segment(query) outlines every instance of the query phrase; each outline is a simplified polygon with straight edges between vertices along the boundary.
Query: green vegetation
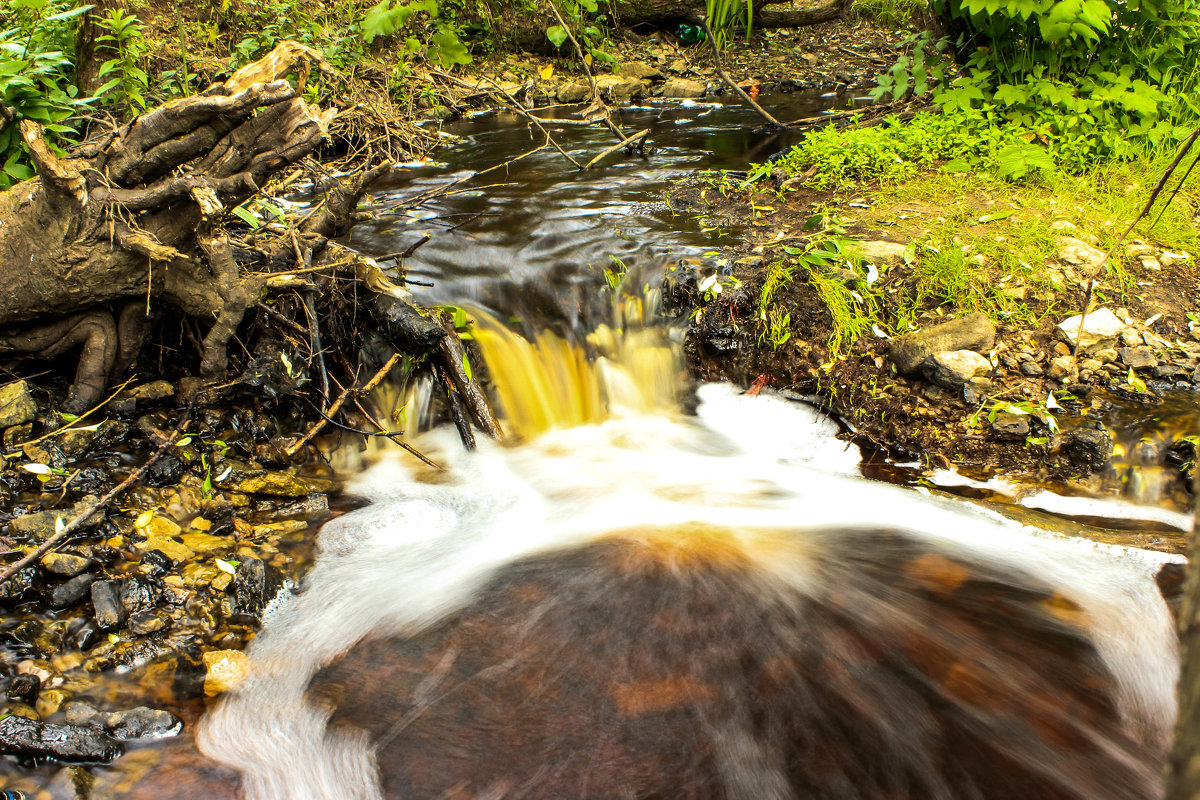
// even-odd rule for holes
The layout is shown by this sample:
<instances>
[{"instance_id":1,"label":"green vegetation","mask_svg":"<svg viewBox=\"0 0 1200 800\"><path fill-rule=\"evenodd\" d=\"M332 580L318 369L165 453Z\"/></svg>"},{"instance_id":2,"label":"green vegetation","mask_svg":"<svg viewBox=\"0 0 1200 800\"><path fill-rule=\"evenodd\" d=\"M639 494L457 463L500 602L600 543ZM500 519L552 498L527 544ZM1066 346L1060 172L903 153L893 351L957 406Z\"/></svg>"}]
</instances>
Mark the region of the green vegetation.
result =
<instances>
[{"instance_id":1,"label":"green vegetation","mask_svg":"<svg viewBox=\"0 0 1200 800\"><path fill-rule=\"evenodd\" d=\"M852 12L858 17L872 20L878 25L885 27L898 27L909 23L927 9L927 3L922 0L855 0L852 6Z\"/></svg>"}]
</instances>

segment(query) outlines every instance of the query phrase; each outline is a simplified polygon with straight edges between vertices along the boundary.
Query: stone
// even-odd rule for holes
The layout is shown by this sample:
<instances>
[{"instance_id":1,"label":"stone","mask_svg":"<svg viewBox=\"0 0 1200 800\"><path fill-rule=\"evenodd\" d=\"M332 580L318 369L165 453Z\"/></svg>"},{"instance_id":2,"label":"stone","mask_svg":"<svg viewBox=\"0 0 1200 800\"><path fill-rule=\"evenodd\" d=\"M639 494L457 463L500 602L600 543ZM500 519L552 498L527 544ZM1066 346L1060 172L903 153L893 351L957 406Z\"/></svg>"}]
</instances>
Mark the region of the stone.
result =
<instances>
[{"instance_id":1,"label":"stone","mask_svg":"<svg viewBox=\"0 0 1200 800\"><path fill-rule=\"evenodd\" d=\"M607 97L616 100L627 100L641 95L644 91L644 85L636 78L610 74L598 76L595 80L597 89L603 97Z\"/></svg>"},{"instance_id":2,"label":"stone","mask_svg":"<svg viewBox=\"0 0 1200 800\"><path fill-rule=\"evenodd\" d=\"M990 350L994 346L996 330L989 318L984 313L974 312L963 317L910 333L892 340L888 344L888 355L901 373L910 374L917 372L928 357L941 352L964 350L979 352Z\"/></svg>"},{"instance_id":3,"label":"stone","mask_svg":"<svg viewBox=\"0 0 1200 800\"><path fill-rule=\"evenodd\" d=\"M217 536L202 532L196 531L182 534L180 538L185 546L200 555L227 552L233 548L235 543L232 539L221 536Z\"/></svg>"},{"instance_id":4,"label":"stone","mask_svg":"<svg viewBox=\"0 0 1200 800\"><path fill-rule=\"evenodd\" d=\"M1030 377L1039 377L1044 375L1044 369L1035 361L1027 360L1020 363L1019 371L1024 375Z\"/></svg>"},{"instance_id":5,"label":"stone","mask_svg":"<svg viewBox=\"0 0 1200 800\"><path fill-rule=\"evenodd\" d=\"M1075 315L1059 323L1055 330L1055 336L1074 348L1078 337L1080 350L1090 352L1104 348L1111 347L1126 328L1125 324L1108 308L1104 307L1088 313L1084 319L1082 337L1079 337L1081 315Z\"/></svg>"},{"instance_id":6,"label":"stone","mask_svg":"<svg viewBox=\"0 0 1200 800\"><path fill-rule=\"evenodd\" d=\"M136 575L121 579L119 593L122 606L127 614L132 614L152 608L157 604L162 595L161 583L145 576Z\"/></svg>"},{"instance_id":7,"label":"stone","mask_svg":"<svg viewBox=\"0 0 1200 800\"><path fill-rule=\"evenodd\" d=\"M976 377L971 379L962 386L962 395L964 402L970 405L976 405L982 402L985 397L993 388L993 380L983 377Z\"/></svg>"},{"instance_id":8,"label":"stone","mask_svg":"<svg viewBox=\"0 0 1200 800\"><path fill-rule=\"evenodd\" d=\"M659 69L644 62L636 61L624 63L620 66L617 72L618 75L627 78L657 80L663 80L665 76Z\"/></svg>"},{"instance_id":9,"label":"stone","mask_svg":"<svg viewBox=\"0 0 1200 800\"><path fill-rule=\"evenodd\" d=\"M304 497L310 494L327 492L335 489L337 485L335 481L311 478L305 478L281 471L269 471L240 462L229 460L222 460L213 465L213 483L218 487L245 494L261 494L288 497Z\"/></svg>"},{"instance_id":10,"label":"stone","mask_svg":"<svg viewBox=\"0 0 1200 800\"><path fill-rule=\"evenodd\" d=\"M873 263L892 264L903 264L908 246L903 244L880 240L873 241L859 241L854 243L854 248L858 250L866 260Z\"/></svg>"},{"instance_id":11,"label":"stone","mask_svg":"<svg viewBox=\"0 0 1200 800\"><path fill-rule=\"evenodd\" d=\"M9 637L25 644L42 654L49 655L59 652L63 648L65 623L52 623L44 625L34 620L26 620L7 633Z\"/></svg>"},{"instance_id":12,"label":"stone","mask_svg":"<svg viewBox=\"0 0 1200 800\"><path fill-rule=\"evenodd\" d=\"M1140 240L1135 240L1125 244L1125 252L1128 257L1138 259L1146 257L1153 257L1156 252L1155 248Z\"/></svg>"},{"instance_id":13,"label":"stone","mask_svg":"<svg viewBox=\"0 0 1200 800\"><path fill-rule=\"evenodd\" d=\"M26 758L52 758L65 761L110 762L124 751L121 744L103 732L69 725L41 723L13 715L0 720L0 753Z\"/></svg>"},{"instance_id":14,"label":"stone","mask_svg":"<svg viewBox=\"0 0 1200 800\"><path fill-rule=\"evenodd\" d=\"M1061 355L1052 359L1047 375L1052 379L1061 381L1067 378L1071 375L1074 364L1074 359L1069 355Z\"/></svg>"},{"instance_id":15,"label":"stone","mask_svg":"<svg viewBox=\"0 0 1200 800\"><path fill-rule=\"evenodd\" d=\"M40 564L45 570L54 574L69 577L78 576L94 564L92 559L72 554L51 552L42 557Z\"/></svg>"},{"instance_id":16,"label":"stone","mask_svg":"<svg viewBox=\"0 0 1200 800\"><path fill-rule=\"evenodd\" d=\"M234 688L249 674L249 660L244 652L235 650L205 651L203 658L206 669L204 684L204 691L207 696L214 696Z\"/></svg>"},{"instance_id":17,"label":"stone","mask_svg":"<svg viewBox=\"0 0 1200 800\"><path fill-rule=\"evenodd\" d=\"M1153 351L1150 347L1144 346L1139 347L1126 347L1120 348L1118 352L1121 362L1127 366L1136 369L1145 369L1153 367L1158 363Z\"/></svg>"},{"instance_id":18,"label":"stone","mask_svg":"<svg viewBox=\"0 0 1200 800\"><path fill-rule=\"evenodd\" d=\"M1104 262L1105 253L1097 248L1077 238L1062 236L1057 238L1058 250L1058 257L1063 261L1074 266L1085 276L1090 278L1098 274Z\"/></svg>"},{"instance_id":19,"label":"stone","mask_svg":"<svg viewBox=\"0 0 1200 800\"><path fill-rule=\"evenodd\" d=\"M118 628L125 622L126 612L121 602L119 588L116 581L100 581L91 584L91 594L94 607L94 616L98 627L102 630L112 630Z\"/></svg>"},{"instance_id":20,"label":"stone","mask_svg":"<svg viewBox=\"0 0 1200 800\"><path fill-rule=\"evenodd\" d=\"M80 702L71 702L64 707L64 716L68 724L107 732L117 740L126 741L147 738L158 738L176 733L182 728L182 721L170 712L152 709L144 706L126 710L111 712L103 712L86 703Z\"/></svg>"},{"instance_id":21,"label":"stone","mask_svg":"<svg viewBox=\"0 0 1200 800\"><path fill-rule=\"evenodd\" d=\"M82 574L65 582L51 591L50 603L53 608L60 609L72 606L80 602L90 594L90 588L96 577L90 574Z\"/></svg>"},{"instance_id":22,"label":"stone","mask_svg":"<svg viewBox=\"0 0 1200 800\"><path fill-rule=\"evenodd\" d=\"M175 395L175 387L169 382L165 380L158 380L131 388L121 393L120 397L149 402L166 399Z\"/></svg>"},{"instance_id":23,"label":"stone","mask_svg":"<svg viewBox=\"0 0 1200 800\"><path fill-rule=\"evenodd\" d=\"M193 551L185 545L169 537L159 536L149 536L143 541L132 544L135 550L145 553L156 551L171 561L176 562L185 561L194 555Z\"/></svg>"},{"instance_id":24,"label":"stone","mask_svg":"<svg viewBox=\"0 0 1200 800\"><path fill-rule=\"evenodd\" d=\"M264 610L282 588L284 581L283 576L278 569L257 558L248 558L241 561L237 569L233 582L234 600L232 606L233 613L260 620Z\"/></svg>"},{"instance_id":25,"label":"stone","mask_svg":"<svg viewBox=\"0 0 1200 800\"><path fill-rule=\"evenodd\" d=\"M1093 352L1092 357L1103 365L1112 363L1118 360L1119 355L1117 350L1113 348L1103 348Z\"/></svg>"},{"instance_id":26,"label":"stone","mask_svg":"<svg viewBox=\"0 0 1200 800\"><path fill-rule=\"evenodd\" d=\"M992 365L985 357L971 350L956 350L934 354L925 360L922 370L929 381L937 385L955 391L973 378L989 376L992 370Z\"/></svg>"},{"instance_id":27,"label":"stone","mask_svg":"<svg viewBox=\"0 0 1200 800\"><path fill-rule=\"evenodd\" d=\"M38 409L26 382L19 380L0 387L0 429L20 425L31 422L35 418Z\"/></svg>"},{"instance_id":28,"label":"stone","mask_svg":"<svg viewBox=\"0 0 1200 800\"><path fill-rule=\"evenodd\" d=\"M6 697L10 700L30 705L36 704L41 686L41 680L35 675L22 674L12 677L6 689Z\"/></svg>"},{"instance_id":29,"label":"stone","mask_svg":"<svg viewBox=\"0 0 1200 800\"><path fill-rule=\"evenodd\" d=\"M1113 441L1105 430L1093 428L1078 428L1063 433L1061 450L1074 465L1095 472L1103 469L1113 455Z\"/></svg>"},{"instance_id":30,"label":"stone","mask_svg":"<svg viewBox=\"0 0 1200 800\"><path fill-rule=\"evenodd\" d=\"M585 82L576 81L564 84L558 88L556 95L558 101L562 103L579 103L591 95L591 88L589 84Z\"/></svg>"},{"instance_id":31,"label":"stone","mask_svg":"<svg viewBox=\"0 0 1200 800\"><path fill-rule=\"evenodd\" d=\"M692 99L703 97L706 91L704 85L696 81L684 78L671 78L664 83L662 89L662 96L667 98Z\"/></svg>"},{"instance_id":32,"label":"stone","mask_svg":"<svg viewBox=\"0 0 1200 800\"><path fill-rule=\"evenodd\" d=\"M992 430L997 439L1006 440L1023 440L1028 436L1030 428L1027 415L1011 413L999 413L992 425Z\"/></svg>"}]
</instances>

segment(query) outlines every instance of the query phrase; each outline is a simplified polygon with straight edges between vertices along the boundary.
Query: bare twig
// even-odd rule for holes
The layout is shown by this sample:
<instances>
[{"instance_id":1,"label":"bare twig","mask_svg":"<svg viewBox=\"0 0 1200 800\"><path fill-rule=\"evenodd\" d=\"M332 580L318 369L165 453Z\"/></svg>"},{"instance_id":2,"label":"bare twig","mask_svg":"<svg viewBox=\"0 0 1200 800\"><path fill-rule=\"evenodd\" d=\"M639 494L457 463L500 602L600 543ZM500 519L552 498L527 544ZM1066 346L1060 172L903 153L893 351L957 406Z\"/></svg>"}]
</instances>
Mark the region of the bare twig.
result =
<instances>
[{"instance_id":1,"label":"bare twig","mask_svg":"<svg viewBox=\"0 0 1200 800\"><path fill-rule=\"evenodd\" d=\"M300 440L285 449L286 455L290 457L296 453L325 427L329 418L336 414L352 393L359 394L369 393L379 384L401 358L400 354L393 354L367 384L360 388L356 388L353 384L344 389L327 411L321 413L322 419L316 422Z\"/></svg>"},{"instance_id":2,"label":"bare twig","mask_svg":"<svg viewBox=\"0 0 1200 800\"><path fill-rule=\"evenodd\" d=\"M552 0L550 0L549 4L560 25L571 42L587 77L591 88L594 102L602 107L604 111L602 119L611 132L619 139L624 138L624 133L611 120L608 106L603 103L596 81L591 71L582 48Z\"/></svg>"},{"instance_id":3,"label":"bare twig","mask_svg":"<svg viewBox=\"0 0 1200 800\"><path fill-rule=\"evenodd\" d=\"M621 141L605 150L596 156L584 166L585 170L591 168L608 156L629 145L638 140L643 139L649 133L649 129L645 129L627 137Z\"/></svg>"},{"instance_id":4,"label":"bare twig","mask_svg":"<svg viewBox=\"0 0 1200 800\"><path fill-rule=\"evenodd\" d=\"M147 469L171 446L177 441L185 429L191 414L190 405L183 418L172 433L144 463L119 484L98 500L94 501L36 549L0 573L0 584L4 583L14 574L43 556L74 533L85 521L136 482Z\"/></svg>"},{"instance_id":5,"label":"bare twig","mask_svg":"<svg viewBox=\"0 0 1200 800\"><path fill-rule=\"evenodd\" d=\"M715 69L723 80L761 115L771 125L781 128L786 127L762 107L747 93L739 87L725 71L721 64L719 53L719 48L708 25L707 19L702 23L712 50Z\"/></svg>"}]
</instances>

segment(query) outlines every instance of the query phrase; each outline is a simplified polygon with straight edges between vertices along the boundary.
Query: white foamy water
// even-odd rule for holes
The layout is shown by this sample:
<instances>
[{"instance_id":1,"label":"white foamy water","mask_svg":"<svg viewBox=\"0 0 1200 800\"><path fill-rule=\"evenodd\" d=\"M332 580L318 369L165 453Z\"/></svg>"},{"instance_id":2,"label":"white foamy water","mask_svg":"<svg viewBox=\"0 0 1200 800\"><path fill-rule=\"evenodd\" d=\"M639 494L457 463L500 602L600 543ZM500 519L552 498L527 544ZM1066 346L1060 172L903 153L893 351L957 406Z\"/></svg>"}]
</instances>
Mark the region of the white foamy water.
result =
<instances>
[{"instance_id":1,"label":"white foamy water","mask_svg":"<svg viewBox=\"0 0 1200 800\"><path fill-rule=\"evenodd\" d=\"M1119 705L1130 729L1141 739L1164 741L1173 717L1177 660L1170 618L1152 579L1166 556L1040 533L964 502L928 497L911 490L866 480L858 475L858 453L834 438L834 426L809 408L772 397L742 397L726 386L702 386L697 418L640 414L582 427L552 430L529 443L509 448L482 441L476 454L463 453L449 430L436 431L421 445L436 450L449 475L427 483L428 471L405 455L390 456L358 477L348 489L373 503L327 525L321 534L321 553L300 594L280 601L250 651L253 674L204 720L197 738L204 753L243 772L246 797L252 800L383 798L370 742L350 730L327 731L328 713L305 703L305 690L315 671L369 634L415 633L463 606L497 570L521 557L588 543L612 531L700 522L737 531L885 527L907 531L944 551L1034 574L1085 609L1098 650L1120 684ZM797 585L820 578L780 564L777 577Z\"/></svg>"}]
</instances>

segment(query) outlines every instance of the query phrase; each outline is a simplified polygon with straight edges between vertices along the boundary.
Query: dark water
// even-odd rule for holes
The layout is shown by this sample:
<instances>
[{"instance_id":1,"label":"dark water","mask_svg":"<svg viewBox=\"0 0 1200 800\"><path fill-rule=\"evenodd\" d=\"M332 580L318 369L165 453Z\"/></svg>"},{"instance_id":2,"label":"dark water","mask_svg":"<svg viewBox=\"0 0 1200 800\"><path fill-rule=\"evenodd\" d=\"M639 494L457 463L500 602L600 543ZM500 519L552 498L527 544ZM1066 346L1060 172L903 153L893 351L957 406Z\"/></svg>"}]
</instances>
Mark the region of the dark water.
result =
<instances>
[{"instance_id":1,"label":"dark water","mask_svg":"<svg viewBox=\"0 0 1200 800\"><path fill-rule=\"evenodd\" d=\"M425 235L433 237L404 263L410 278L435 284L432 288L412 287L422 302L480 305L503 318L529 315L572 322L605 282L597 273L617 258L636 275L685 257L699 257L721 243L719 233L706 230L687 214L675 214L666 198L674 185L696 170L741 170L786 149L798 140L796 132L766 133L757 130L762 119L742 106L672 103L621 110L620 122L629 133L649 128L648 142L654 153L646 157L616 155L581 173L553 147L455 187L460 193L427 202L414 212L408 208L412 198L503 163L544 143L543 134L514 114L505 111L445 126L446 132L463 138L439 155L444 164L405 169L380 182L373 191L379 216L356 226L347 240L357 249L376 257L402 252ZM615 143L614 136L600 125L566 125L548 124L552 136L582 165ZM846 100L835 95L801 94L761 99L781 120L810 116ZM571 107L540 112L545 116L568 117Z\"/></svg>"}]
</instances>

